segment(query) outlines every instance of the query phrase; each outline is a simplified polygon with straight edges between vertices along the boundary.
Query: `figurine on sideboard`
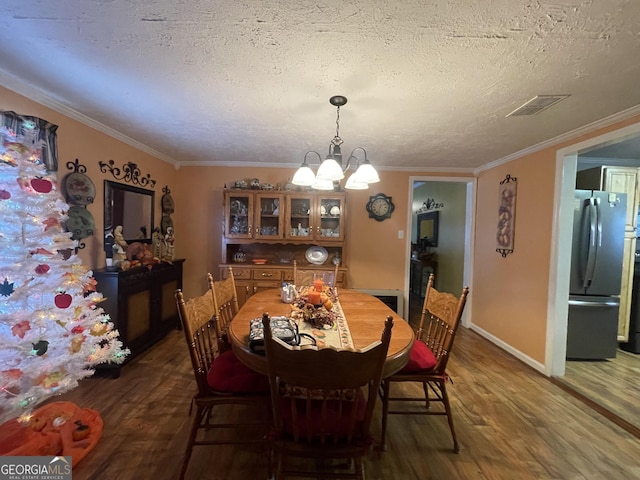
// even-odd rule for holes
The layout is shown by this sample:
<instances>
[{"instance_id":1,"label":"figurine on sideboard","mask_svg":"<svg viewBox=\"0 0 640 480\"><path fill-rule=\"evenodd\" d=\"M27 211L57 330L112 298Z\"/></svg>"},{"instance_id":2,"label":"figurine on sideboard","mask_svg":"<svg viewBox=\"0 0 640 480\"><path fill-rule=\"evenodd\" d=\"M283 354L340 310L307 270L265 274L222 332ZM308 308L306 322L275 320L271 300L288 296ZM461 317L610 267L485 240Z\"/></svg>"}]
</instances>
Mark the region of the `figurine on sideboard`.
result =
<instances>
[{"instance_id":1,"label":"figurine on sideboard","mask_svg":"<svg viewBox=\"0 0 640 480\"><path fill-rule=\"evenodd\" d=\"M113 253L114 255L113 246L115 243L115 241L113 233L111 229L108 229L105 234L104 243L104 248L106 260L106 264L107 268L113 267Z\"/></svg>"},{"instance_id":2,"label":"figurine on sideboard","mask_svg":"<svg viewBox=\"0 0 640 480\"><path fill-rule=\"evenodd\" d=\"M170 263L174 260L174 246L175 240L174 231L173 227L168 227L167 230L164 241L165 245L165 250L163 260Z\"/></svg>"},{"instance_id":3,"label":"figurine on sideboard","mask_svg":"<svg viewBox=\"0 0 640 480\"><path fill-rule=\"evenodd\" d=\"M128 245L124 238L123 231L123 227L119 225L115 227L113 234L113 262L112 262L114 267L121 267L123 261L127 261L126 254L126 250Z\"/></svg>"},{"instance_id":4,"label":"figurine on sideboard","mask_svg":"<svg viewBox=\"0 0 640 480\"><path fill-rule=\"evenodd\" d=\"M122 225L119 225L115 227L114 232L114 243L120 246L125 251L128 245L125 239L124 238L123 229Z\"/></svg>"},{"instance_id":5,"label":"figurine on sideboard","mask_svg":"<svg viewBox=\"0 0 640 480\"><path fill-rule=\"evenodd\" d=\"M154 257L161 260L163 256L163 246L164 242L159 227L155 227L153 231L152 238L152 253Z\"/></svg>"}]
</instances>

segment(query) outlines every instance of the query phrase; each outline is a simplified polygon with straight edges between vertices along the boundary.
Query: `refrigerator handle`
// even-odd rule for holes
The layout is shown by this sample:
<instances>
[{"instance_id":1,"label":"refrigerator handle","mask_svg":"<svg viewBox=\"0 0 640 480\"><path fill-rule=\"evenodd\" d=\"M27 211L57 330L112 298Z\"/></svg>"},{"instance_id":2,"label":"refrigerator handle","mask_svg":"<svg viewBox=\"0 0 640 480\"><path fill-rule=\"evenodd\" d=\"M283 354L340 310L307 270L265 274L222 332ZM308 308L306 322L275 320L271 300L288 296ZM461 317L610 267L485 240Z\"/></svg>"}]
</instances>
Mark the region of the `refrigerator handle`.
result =
<instances>
[{"instance_id":1,"label":"refrigerator handle","mask_svg":"<svg viewBox=\"0 0 640 480\"><path fill-rule=\"evenodd\" d=\"M598 234L598 221L597 208L594 198L589 198L587 205L588 225L589 231L587 261L584 280L583 284L583 288L587 288L591 285L594 273L596 263Z\"/></svg>"},{"instance_id":2,"label":"refrigerator handle","mask_svg":"<svg viewBox=\"0 0 640 480\"><path fill-rule=\"evenodd\" d=\"M599 249L602 245L602 223L601 202L600 198L595 198L595 207L597 219L597 230L596 253L596 260L599 252Z\"/></svg>"}]
</instances>

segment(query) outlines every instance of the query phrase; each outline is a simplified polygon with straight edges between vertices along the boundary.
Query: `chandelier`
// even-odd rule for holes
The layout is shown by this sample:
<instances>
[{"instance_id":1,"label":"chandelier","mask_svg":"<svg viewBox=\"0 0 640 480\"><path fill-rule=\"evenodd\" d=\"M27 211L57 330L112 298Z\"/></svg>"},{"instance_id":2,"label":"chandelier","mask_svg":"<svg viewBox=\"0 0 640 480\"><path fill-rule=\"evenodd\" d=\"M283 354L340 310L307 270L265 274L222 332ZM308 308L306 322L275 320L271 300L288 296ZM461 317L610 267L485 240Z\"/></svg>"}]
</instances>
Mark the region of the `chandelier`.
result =
<instances>
[{"instance_id":1,"label":"chandelier","mask_svg":"<svg viewBox=\"0 0 640 480\"><path fill-rule=\"evenodd\" d=\"M354 147L343 168L341 146L343 142L339 135L340 108L348 102L346 97L338 95L330 97L329 102L337 108L336 124L336 133L330 143L328 154L323 161L319 153L315 151L309 151L305 154L303 162L292 179L292 184L300 186L308 186L320 190L334 190L334 182L338 182L345 177L345 173L351 165L355 165L356 170L348 179L345 185L345 189L367 189L371 183L375 183L380 181L378 174L367 158L366 150L361 147ZM309 154L316 155L321 162L316 175L307 162ZM355 155L361 151L364 157L362 160Z\"/></svg>"}]
</instances>

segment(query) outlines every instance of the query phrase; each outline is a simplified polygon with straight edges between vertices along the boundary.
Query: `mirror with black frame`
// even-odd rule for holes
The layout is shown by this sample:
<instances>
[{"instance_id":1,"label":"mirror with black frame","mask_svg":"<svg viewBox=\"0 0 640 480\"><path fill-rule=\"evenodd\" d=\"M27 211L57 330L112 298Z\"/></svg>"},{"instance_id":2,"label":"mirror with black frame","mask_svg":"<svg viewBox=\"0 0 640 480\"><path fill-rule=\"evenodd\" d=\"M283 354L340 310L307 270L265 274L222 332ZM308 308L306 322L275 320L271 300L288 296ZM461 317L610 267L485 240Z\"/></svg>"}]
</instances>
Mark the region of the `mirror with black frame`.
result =
<instances>
[{"instance_id":1,"label":"mirror with black frame","mask_svg":"<svg viewBox=\"0 0 640 480\"><path fill-rule=\"evenodd\" d=\"M105 233L114 229L117 225L122 225L125 239L128 243L135 242L141 242L150 243L154 225L154 207L155 191L106 180L104 180L104 227Z\"/></svg>"},{"instance_id":2,"label":"mirror with black frame","mask_svg":"<svg viewBox=\"0 0 640 480\"><path fill-rule=\"evenodd\" d=\"M438 247L438 229L439 211L425 212L417 215L417 227L418 237L416 242L420 251L422 252L426 251L429 247Z\"/></svg>"}]
</instances>

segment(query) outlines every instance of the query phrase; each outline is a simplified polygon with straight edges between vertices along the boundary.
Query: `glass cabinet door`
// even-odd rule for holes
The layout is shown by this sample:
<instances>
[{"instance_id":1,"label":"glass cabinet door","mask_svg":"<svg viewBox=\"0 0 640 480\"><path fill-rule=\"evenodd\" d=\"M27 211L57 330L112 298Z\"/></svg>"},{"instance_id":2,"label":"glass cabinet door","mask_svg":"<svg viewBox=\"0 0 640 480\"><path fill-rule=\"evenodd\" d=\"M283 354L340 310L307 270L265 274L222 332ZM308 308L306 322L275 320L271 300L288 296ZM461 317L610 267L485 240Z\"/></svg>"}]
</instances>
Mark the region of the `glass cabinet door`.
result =
<instances>
[{"instance_id":1,"label":"glass cabinet door","mask_svg":"<svg viewBox=\"0 0 640 480\"><path fill-rule=\"evenodd\" d=\"M241 193L229 192L224 194L226 198L225 205L225 225L224 232L226 237L231 238L252 238L252 234L253 226L252 222L253 218L253 201L254 197L252 193L247 192Z\"/></svg>"},{"instance_id":2,"label":"glass cabinet door","mask_svg":"<svg viewBox=\"0 0 640 480\"><path fill-rule=\"evenodd\" d=\"M312 238L314 234L313 230L314 226L312 219L312 213L314 196L310 194L291 194L286 197L287 205L286 211L287 217L285 227L285 237L289 239L298 240L308 240Z\"/></svg>"},{"instance_id":3,"label":"glass cabinet door","mask_svg":"<svg viewBox=\"0 0 640 480\"><path fill-rule=\"evenodd\" d=\"M265 194L261 193L256 195L255 208L255 225L254 238L267 239L280 239L284 238L283 231L283 216L281 215L282 199L282 194Z\"/></svg>"},{"instance_id":4,"label":"glass cabinet door","mask_svg":"<svg viewBox=\"0 0 640 480\"><path fill-rule=\"evenodd\" d=\"M322 240L338 241L344 239L344 230L343 217L345 204L343 196L335 195L337 196L323 196L319 198L319 220L317 221L316 238Z\"/></svg>"}]
</instances>

